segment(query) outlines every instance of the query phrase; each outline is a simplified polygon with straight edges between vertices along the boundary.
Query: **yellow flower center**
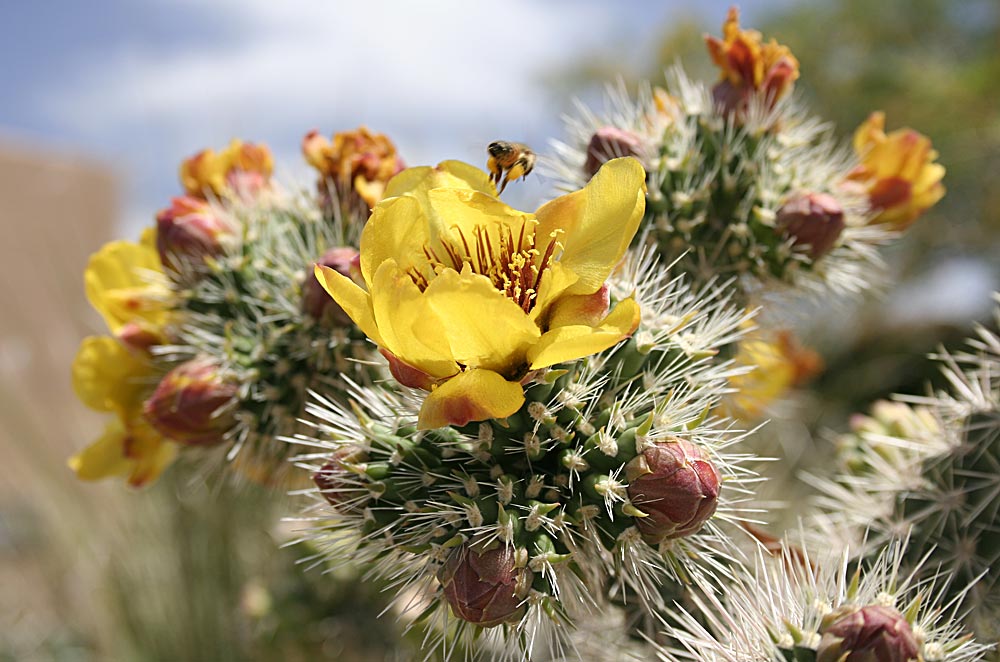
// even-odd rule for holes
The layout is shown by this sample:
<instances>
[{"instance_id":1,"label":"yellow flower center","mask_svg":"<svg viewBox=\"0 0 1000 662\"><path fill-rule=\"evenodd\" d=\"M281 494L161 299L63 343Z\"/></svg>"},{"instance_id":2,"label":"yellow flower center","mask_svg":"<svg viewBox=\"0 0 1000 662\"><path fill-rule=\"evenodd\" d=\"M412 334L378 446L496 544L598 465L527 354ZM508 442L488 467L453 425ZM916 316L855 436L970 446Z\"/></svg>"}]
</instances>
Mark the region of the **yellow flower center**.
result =
<instances>
[{"instance_id":1,"label":"yellow flower center","mask_svg":"<svg viewBox=\"0 0 1000 662\"><path fill-rule=\"evenodd\" d=\"M516 237L512 226L498 223L496 232L492 234L485 225L476 225L470 237L458 226L452 227L456 234L451 240L440 238L438 250L428 244L423 247L423 253L434 276L446 268L461 272L467 264L472 272L489 278L493 285L508 298L516 303L527 313L534 307L542 277L550 265L556 251L563 248L557 237L565 231L560 229L552 232L544 249L537 246L535 233L536 219L527 219L522 222ZM429 284L430 279L415 266L406 271L422 292Z\"/></svg>"}]
</instances>

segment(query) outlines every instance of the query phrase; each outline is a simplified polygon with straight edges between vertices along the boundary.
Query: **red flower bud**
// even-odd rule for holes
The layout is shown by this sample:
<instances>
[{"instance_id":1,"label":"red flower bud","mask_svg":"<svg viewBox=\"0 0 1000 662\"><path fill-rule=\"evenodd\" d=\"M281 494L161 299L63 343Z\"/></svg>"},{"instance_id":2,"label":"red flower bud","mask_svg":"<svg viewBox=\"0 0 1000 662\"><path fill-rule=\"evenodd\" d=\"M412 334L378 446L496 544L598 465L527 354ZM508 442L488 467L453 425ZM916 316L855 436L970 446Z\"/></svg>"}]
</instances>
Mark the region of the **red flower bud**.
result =
<instances>
[{"instance_id":1,"label":"red flower bud","mask_svg":"<svg viewBox=\"0 0 1000 662\"><path fill-rule=\"evenodd\" d=\"M218 366L209 359L197 358L186 362L168 372L162 379L152 395L144 404L144 416L160 433L174 441L190 445L210 445L224 442L224 433L234 424L229 407L237 397L238 385L222 374Z\"/></svg>"},{"instance_id":2,"label":"red flower bud","mask_svg":"<svg viewBox=\"0 0 1000 662\"><path fill-rule=\"evenodd\" d=\"M444 565L439 569L437 577L443 588L443 594L457 617L484 628L519 620L527 608L524 601L531 584L532 574L528 569L516 567L514 548L505 544L489 550L480 552L466 544L452 550Z\"/></svg>"},{"instance_id":3,"label":"red flower bud","mask_svg":"<svg viewBox=\"0 0 1000 662\"><path fill-rule=\"evenodd\" d=\"M920 649L909 622L894 608L877 605L871 605L860 608L854 607L846 611L832 614L825 619L820 631L822 637L817 651L816 662L907 662L919 659Z\"/></svg>"},{"instance_id":4,"label":"red flower bud","mask_svg":"<svg viewBox=\"0 0 1000 662\"><path fill-rule=\"evenodd\" d=\"M634 133L611 126L604 126L597 130L592 137L587 147L586 160L583 167L584 171L589 177L593 177L603 164L615 158L630 156L639 158L643 152L640 138Z\"/></svg>"},{"instance_id":5,"label":"red flower bud","mask_svg":"<svg viewBox=\"0 0 1000 662\"><path fill-rule=\"evenodd\" d=\"M366 461L366 455L362 449L351 446L345 446L336 450L331 457L312 477L313 481L329 504L341 512L345 512L357 510L361 501L366 497L367 491L359 485L358 480L350 470L347 465Z\"/></svg>"},{"instance_id":6,"label":"red flower bud","mask_svg":"<svg viewBox=\"0 0 1000 662\"><path fill-rule=\"evenodd\" d=\"M845 226L843 210L838 201L830 195L821 193L806 193L795 196L786 202L777 213L777 227L787 236L793 239L794 245L807 248L808 255L815 260L829 251L835 244Z\"/></svg>"},{"instance_id":7,"label":"red flower bud","mask_svg":"<svg viewBox=\"0 0 1000 662\"><path fill-rule=\"evenodd\" d=\"M324 289L315 276L310 268L303 287L302 300L302 308L304 312L316 319L329 319L339 326L346 326L351 324L352 320ZM322 257L318 264L334 269L342 275L349 277L356 272L359 259L359 253L356 249L349 247L337 247L328 250Z\"/></svg>"},{"instance_id":8,"label":"red flower bud","mask_svg":"<svg viewBox=\"0 0 1000 662\"><path fill-rule=\"evenodd\" d=\"M648 517L636 518L636 525L648 544L658 544L664 540L688 536L698 531L716 510L720 485L720 477L716 469L701 449L688 441L677 439L649 446L626 466L626 474L629 480L628 493L631 503L645 513Z\"/></svg>"},{"instance_id":9,"label":"red flower bud","mask_svg":"<svg viewBox=\"0 0 1000 662\"><path fill-rule=\"evenodd\" d=\"M222 217L205 201L191 197L173 198L171 207L163 210L157 214L157 247L162 263L166 266L178 270L183 262L193 260L201 261L206 257L218 255L223 251L222 240L233 233L233 229L228 221Z\"/></svg>"}]
</instances>

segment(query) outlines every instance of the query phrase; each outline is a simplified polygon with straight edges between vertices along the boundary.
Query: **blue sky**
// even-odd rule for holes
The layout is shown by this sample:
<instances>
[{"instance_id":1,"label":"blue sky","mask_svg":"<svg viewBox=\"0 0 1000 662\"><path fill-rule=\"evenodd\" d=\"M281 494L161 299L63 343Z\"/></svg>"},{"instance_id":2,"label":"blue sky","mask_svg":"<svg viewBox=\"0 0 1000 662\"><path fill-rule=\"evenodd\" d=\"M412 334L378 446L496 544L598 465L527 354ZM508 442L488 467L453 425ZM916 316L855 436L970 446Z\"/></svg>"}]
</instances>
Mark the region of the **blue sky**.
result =
<instances>
[{"instance_id":1,"label":"blue sky","mask_svg":"<svg viewBox=\"0 0 1000 662\"><path fill-rule=\"evenodd\" d=\"M546 89L546 76L594 54L605 54L626 69L648 59L652 43L670 19L686 13L703 16L707 25L720 25L729 0L684 3L647 0L510 0L502 3L467 0L352 2L309 0L106 0L5 3L0 11L0 74L0 139L90 155L112 165L123 179L123 217L131 234L177 191L176 170L179 160L203 147L224 145L232 136L267 142L274 150L283 180L304 183L308 177L298 152L301 136L314 127L328 134L363 124L392 136L409 164L430 163L449 158L483 162L485 143L498 138L525 140L540 149L560 131L558 117L570 102ZM545 185L536 179L519 188L511 200L531 205L546 193ZM748 23L776 0L742 3Z\"/></svg>"}]
</instances>

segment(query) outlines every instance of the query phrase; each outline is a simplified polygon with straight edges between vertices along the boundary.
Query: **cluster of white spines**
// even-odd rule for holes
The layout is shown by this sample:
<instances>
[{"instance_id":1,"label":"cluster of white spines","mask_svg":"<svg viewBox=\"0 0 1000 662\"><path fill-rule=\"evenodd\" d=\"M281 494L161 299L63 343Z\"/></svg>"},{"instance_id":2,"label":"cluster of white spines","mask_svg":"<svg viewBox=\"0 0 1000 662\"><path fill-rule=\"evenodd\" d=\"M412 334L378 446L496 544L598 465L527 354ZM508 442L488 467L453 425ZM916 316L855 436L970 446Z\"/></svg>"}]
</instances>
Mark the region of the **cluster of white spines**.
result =
<instances>
[{"instance_id":1,"label":"cluster of white spines","mask_svg":"<svg viewBox=\"0 0 1000 662\"><path fill-rule=\"evenodd\" d=\"M924 662L969 662L982 659L990 647L965 636L960 625L961 610L958 598L943 603L939 597L949 581L948 576L922 573L920 567L911 568L905 562L908 541L904 538L891 540L870 563L859 568L848 549L839 554L829 551L812 556L793 544L785 543L777 553L758 551L750 564L739 566L725 584L704 575L696 575L694 598L698 611L674 610L669 628L664 633L675 643L656 646L663 662L785 662L789 660L816 659L816 652L830 645L824 635L837 615L870 608L884 608L897 617ZM889 628L887 636L897 634Z\"/></svg>"},{"instance_id":2,"label":"cluster of white spines","mask_svg":"<svg viewBox=\"0 0 1000 662\"><path fill-rule=\"evenodd\" d=\"M323 215L310 195L287 193L276 188L266 196L229 201L224 211L238 229L228 241L224 252L204 264L199 261L178 261L178 268L191 270L191 276L178 279L185 284L175 295L181 313L172 328L173 343L154 348L157 354L171 360L182 360L196 356L209 357L239 384L239 404L233 413L235 425L227 434L226 458L232 460L243 452L251 463L259 461L267 471L284 472L288 447L276 438L296 433L310 390L343 391L344 385L339 375L359 375L359 364L369 359L371 351L347 327L323 326L303 308L303 296L313 266L329 248L357 245L362 220L342 217L337 209L329 218Z\"/></svg>"},{"instance_id":3,"label":"cluster of white spines","mask_svg":"<svg viewBox=\"0 0 1000 662\"><path fill-rule=\"evenodd\" d=\"M960 582L976 581L969 593L970 622L981 636L1000 636L995 627L981 627L1000 616L1000 601L996 594L997 582L991 570L1000 558L995 542L1000 518L1000 466L996 457L1000 446L1000 337L981 326L969 344L969 351L939 355L948 384L947 390L923 397L899 397L900 402L877 402L869 416L857 419L854 432L838 439L841 472L834 479L818 482L822 495L816 500L822 514L812 520L824 539L857 541L868 535L868 553L889 538L910 532L911 552L908 563L927 555L926 568L940 568ZM948 593L957 594L954 585Z\"/></svg>"}]
</instances>

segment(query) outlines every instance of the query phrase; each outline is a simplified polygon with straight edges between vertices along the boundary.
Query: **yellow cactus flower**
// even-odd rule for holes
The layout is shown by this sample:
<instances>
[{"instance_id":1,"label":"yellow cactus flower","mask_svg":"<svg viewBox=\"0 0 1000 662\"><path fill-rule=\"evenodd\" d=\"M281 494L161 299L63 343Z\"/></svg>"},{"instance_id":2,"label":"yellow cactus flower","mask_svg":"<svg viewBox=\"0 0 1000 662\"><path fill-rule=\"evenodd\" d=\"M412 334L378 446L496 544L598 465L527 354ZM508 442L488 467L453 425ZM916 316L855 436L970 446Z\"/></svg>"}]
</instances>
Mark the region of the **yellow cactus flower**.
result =
<instances>
[{"instance_id":1,"label":"yellow cactus flower","mask_svg":"<svg viewBox=\"0 0 1000 662\"><path fill-rule=\"evenodd\" d=\"M523 385L536 370L605 350L631 334L639 323L640 309L632 298L622 301L608 314L605 281L623 256L641 220L645 203L645 172L635 158L619 158L605 164L586 187L542 205L534 214L517 211L498 200L486 173L459 161L406 170L391 181L362 233L360 267L367 291L333 269L317 266L316 275L327 291L388 358L394 374L401 383L429 390L417 423L422 430L515 414L524 401Z\"/></svg>"},{"instance_id":2,"label":"yellow cactus flower","mask_svg":"<svg viewBox=\"0 0 1000 662\"><path fill-rule=\"evenodd\" d=\"M129 323L135 323L146 331L158 333L167 320L169 287L163 277L163 271L156 245L156 231L148 228L140 242L114 241L104 245L98 252L92 255L84 272L85 291L88 301L101 315L112 333L117 334Z\"/></svg>"},{"instance_id":3,"label":"yellow cactus flower","mask_svg":"<svg viewBox=\"0 0 1000 662\"><path fill-rule=\"evenodd\" d=\"M355 130L335 134L332 141L313 130L303 138L302 151L308 163L318 171L322 177L330 179L336 185L339 196L346 197L352 192L358 196L371 208L383 197L386 185L390 179L403 170L404 166L392 141L385 134L373 133L363 126Z\"/></svg>"},{"instance_id":4,"label":"yellow cactus flower","mask_svg":"<svg viewBox=\"0 0 1000 662\"><path fill-rule=\"evenodd\" d=\"M721 80L713 89L714 99L728 111L742 108L751 94L763 91L769 104L773 104L790 90L799 76L799 63L787 46L779 44L774 40L764 43L761 34L754 30L741 30L739 23L739 10L731 6L724 24L722 40L706 34L705 39L711 58L721 71Z\"/></svg>"},{"instance_id":5,"label":"yellow cactus flower","mask_svg":"<svg viewBox=\"0 0 1000 662\"><path fill-rule=\"evenodd\" d=\"M800 345L789 330L775 331L756 330L747 335L740 342L734 361L737 366L751 367L751 371L731 377L728 384L735 390L722 403L723 414L748 421L758 420L769 406L787 393L789 389L802 384L820 372L823 366L822 360L816 352Z\"/></svg>"},{"instance_id":6,"label":"yellow cactus flower","mask_svg":"<svg viewBox=\"0 0 1000 662\"><path fill-rule=\"evenodd\" d=\"M235 138L227 148L218 153L211 149L206 149L183 161L180 168L180 181L189 196L204 198L209 194L222 198L233 196L252 196L268 186L273 169L273 159L269 149L262 144L245 143Z\"/></svg>"},{"instance_id":7,"label":"yellow cactus flower","mask_svg":"<svg viewBox=\"0 0 1000 662\"><path fill-rule=\"evenodd\" d=\"M885 118L884 112L874 112L855 132L853 146L862 163L848 176L849 182L860 187L867 193L872 211L876 213L871 222L886 225L895 230L901 231L907 228L928 209L939 201L946 192L941 182L946 168L934 162L938 155L927 137L910 128L898 129L888 134L884 132Z\"/></svg>"},{"instance_id":8,"label":"yellow cactus flower","mask_svg":"<svg viewBox=\"0 0 1000 662\"><path fill-rule=\"evenodd\" d=\"M176 446L153 429L142 415L142 400L154 378L151 363L144 357L137 356L111 337L87 337L81 344L74 362L72 372L74 389L82 402L94 410L116 414L97 440L68 460L69 467L83 480L97 480L113 476L125 475L131 487L140 487L156 479L176 456Z\"/></svg>"}]
</instances>

